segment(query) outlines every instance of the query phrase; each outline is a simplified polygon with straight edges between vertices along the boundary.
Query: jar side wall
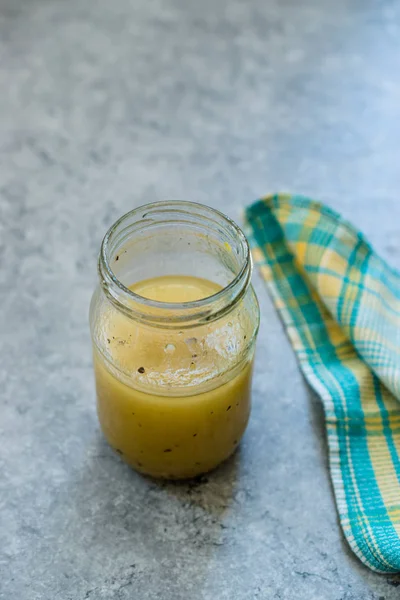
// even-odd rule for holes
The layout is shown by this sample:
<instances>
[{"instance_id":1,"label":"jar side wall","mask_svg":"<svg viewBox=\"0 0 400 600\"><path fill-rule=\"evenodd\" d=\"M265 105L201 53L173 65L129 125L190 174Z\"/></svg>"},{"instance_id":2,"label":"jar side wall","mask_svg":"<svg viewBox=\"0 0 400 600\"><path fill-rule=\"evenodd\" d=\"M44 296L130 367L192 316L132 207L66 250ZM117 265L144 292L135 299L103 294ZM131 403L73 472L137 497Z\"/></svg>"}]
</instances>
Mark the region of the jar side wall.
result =
<instances>
[{"instance_id":1,"label":"jar side wall","mask_svg":"<svg viewBox=\"0 0 400 600\"><path fill-rule=\"evenodd\" d=\"M112 375L132 388L144 391L149 390L156 395L192 395L216 387L235 376L242 366L251 360L259 323L259 310L254 292L250 286L244 300L221 320L183 330L156 328L138 323L118 312L103 293L101 288L97 289L92 300L90 321L93 346Z\"/></svg>"},{"instance_id":2,"label":"jar side wall","mask_svg":"<svg viewBox=\"0 0 400 600\"><path fill-rule=\"evenodd\" d=\"M192 227L181 228L176 225L172 228L167 224L158 225L140 232L136 237L123 240L113 251L109 261L115 275L126 287L143 280L165 275L166 273L176 275L187 275L201 277L206 273L209 280L219 284L223 287L228 286L238 274L242 266L232 248L227 241L218 237L213 237L205 232Z\"/></svg>"},{"instance_id":3,"label":"jar side wall","mask_svg":"<svg viewBox=\"0 0 400 600\"><path fill-rule=\"evenodd\" d=\"M101 361L95 360L95 367L98 415L103 432L110 445L132 466L142 472L154 476L172 479L192 477L211 470L228 457L237 447L247 426L251 408L251 395L252 361L247 364L233 379L207 392L193 396L164 398L132 389L114 378Z\"/></svg>"}]
</instances>

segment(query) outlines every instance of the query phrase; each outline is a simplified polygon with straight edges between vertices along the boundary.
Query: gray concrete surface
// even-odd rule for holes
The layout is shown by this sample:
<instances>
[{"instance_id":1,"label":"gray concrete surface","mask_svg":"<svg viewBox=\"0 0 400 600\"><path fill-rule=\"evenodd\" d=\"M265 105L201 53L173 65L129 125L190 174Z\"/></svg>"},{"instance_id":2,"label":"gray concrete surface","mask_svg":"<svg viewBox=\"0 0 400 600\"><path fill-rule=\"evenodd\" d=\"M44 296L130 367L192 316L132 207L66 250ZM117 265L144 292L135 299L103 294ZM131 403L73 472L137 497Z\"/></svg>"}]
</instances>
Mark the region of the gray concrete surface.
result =
<instances>
[{"instance_id":1,"label":"gray concrete surface","mask_svg":"<svg viewBox=\"0 0 400 600\"><path fill-rule=\"evenodd\" d=\"M253 417L239 454L201 483L178 485L153 483L133 473L104 444L96 421L87 316L88 304L96 278L95 259L103 233L118 216L140 203L157 199L184 198L208 203L239 219L243 205L268 191L291 190L319 197L360 225L382 254L400 267L399 141L400 135L400 7L397 1L359 0L90 0L0 0L0 299L0 599L5 600L356 600L396 600L400 593L399 580L368 572L348 550L339 530L328 472L322 415L318 399L306 388L281 326L260 281L256 278L263 316L255 381Z\"/></svg>"}]
</instances>

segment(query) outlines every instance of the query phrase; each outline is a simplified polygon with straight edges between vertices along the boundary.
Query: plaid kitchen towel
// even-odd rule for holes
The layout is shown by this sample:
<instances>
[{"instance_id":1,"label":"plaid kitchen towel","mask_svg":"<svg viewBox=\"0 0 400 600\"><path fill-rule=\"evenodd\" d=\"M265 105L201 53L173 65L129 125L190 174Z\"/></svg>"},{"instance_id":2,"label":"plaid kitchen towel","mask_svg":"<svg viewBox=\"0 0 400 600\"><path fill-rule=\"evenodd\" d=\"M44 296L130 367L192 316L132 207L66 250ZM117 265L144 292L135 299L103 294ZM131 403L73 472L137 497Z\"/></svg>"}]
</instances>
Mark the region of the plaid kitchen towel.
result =
<instances>
[{"instance_id":1,"label":"plaid kitchen towel","mask_svg":"<svg viewBox=\"0 0 400 600\"><path fill-rule=\"evenodd\" d=\"M302 196L275 195L262 199L247 209L246 218L255 261L267 283L277 309L281 316L305 377L320 396L324 405L330 457L330 467L340 520L345 536L356 555L374 571L392 573L400 570L400 274L388 266L374 251L363 236L333 211Z\"/></svg>"}]
</instances>

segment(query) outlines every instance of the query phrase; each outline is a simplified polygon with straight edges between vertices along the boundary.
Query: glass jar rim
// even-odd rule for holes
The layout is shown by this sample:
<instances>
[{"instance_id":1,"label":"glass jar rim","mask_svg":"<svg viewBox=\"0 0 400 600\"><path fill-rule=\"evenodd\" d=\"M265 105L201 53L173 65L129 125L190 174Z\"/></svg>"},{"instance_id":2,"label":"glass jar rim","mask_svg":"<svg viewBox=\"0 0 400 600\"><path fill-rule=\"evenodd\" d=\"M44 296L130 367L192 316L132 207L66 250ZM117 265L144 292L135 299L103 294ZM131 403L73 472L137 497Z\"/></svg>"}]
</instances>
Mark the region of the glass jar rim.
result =
<instances>
[{"instance_id":1,"label":"glass jar rim","mask_svg":"<svg viewBox=\"0 0 400 600\"><path fill-rule=\"evenodd\" d=\"M173 326L195 321L206 322L216 319L225 314L243 297L250 283L252 271L252 258L247 238L239 226L230 218L218 210L203 204L184 200L168 200L144 204L124 214L109 228L104 237L101 246L98 264L98 271L103 289L108 297L119 309L130 317L150 323L168 323ZM124 224L131 219L137 217L144 226L149 225L148 216L158 211L182 213L200 216L211 223L217 219L223 227L238 239L243 252L242 264L238 272L228 284L214 294L198 300L175 303L153 300L140 295L130 289L121 282L115 274L110 264L113 238Z\"/></svg>"}]
</instances>

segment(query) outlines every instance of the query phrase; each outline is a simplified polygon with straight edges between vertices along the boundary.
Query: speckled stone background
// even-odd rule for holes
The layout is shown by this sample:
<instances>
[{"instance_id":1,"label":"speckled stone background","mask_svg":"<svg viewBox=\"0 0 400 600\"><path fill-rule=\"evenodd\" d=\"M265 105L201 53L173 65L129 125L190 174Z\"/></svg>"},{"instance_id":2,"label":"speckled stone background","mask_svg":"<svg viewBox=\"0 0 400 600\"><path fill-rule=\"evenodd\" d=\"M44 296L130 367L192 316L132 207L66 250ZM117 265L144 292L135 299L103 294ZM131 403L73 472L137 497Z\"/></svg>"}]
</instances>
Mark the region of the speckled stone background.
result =
<instances>
[{"instance_id":1,"label":"speckled stone background","mask_svg":"<svg viewBox=\"0 0 400 600\"><path fill-rule=\"evenodd\" d=\"M392 0L0 0L0 337L0 600L398 600L400 580L368 572L351 554L340 534L328 472L322 413L318 399L307 389L265 290L256 276L263 317L254 387L254 413L239 454L202 482L180 485L160 484L141 478L124 465L102 440L96 419L87 318L88 304L96 279L96 255L104 232L118 216L135 206L154 199L183 198L208 203L238 219L245 204L270 191L293 190L321 198L360 226L384 256L400 267L400 2Z\"/></svg>"}]
</instances>

